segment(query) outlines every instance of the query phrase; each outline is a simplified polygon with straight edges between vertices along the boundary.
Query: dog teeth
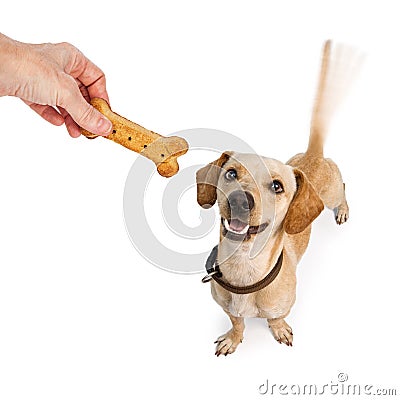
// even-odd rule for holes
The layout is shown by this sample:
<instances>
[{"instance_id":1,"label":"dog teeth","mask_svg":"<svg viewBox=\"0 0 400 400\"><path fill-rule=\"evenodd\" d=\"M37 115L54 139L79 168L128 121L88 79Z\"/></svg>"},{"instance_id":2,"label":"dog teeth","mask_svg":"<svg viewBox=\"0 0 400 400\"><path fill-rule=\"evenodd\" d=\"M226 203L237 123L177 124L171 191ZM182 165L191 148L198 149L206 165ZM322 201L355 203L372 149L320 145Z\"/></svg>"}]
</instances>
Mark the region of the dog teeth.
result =
<instances>
[{"instance_id":1,"label":"dog teeth","mask_svg":"<svg viewBox=\"0 0 400 400\"><path fill-rule=\"evenodd\" d=\"M244 228L239 232L236 233L241 234L247 233L248 229L249 229L249 225L246 225L245 228Z\"/></svg>"},{"instance_id":2,"label":"dog teeth","mask_svg":"<svg viewBox=\"0 0 400 400\"><path fill-rule=\"evenodd\" d=\"M228 221L225 219L223 220L224 226L228 231L232 231L231 230L229 226Z\"/></svg>"},{"instance_id":3,"label":"dog teeth","mask_svg":"<svg viewBox=\"0 0 400 400\"><path fill-rule=\"evenodd\" d=\"M228 219L224 219L223 224L224 222L224 227L230 232L237 234L244 234L248 231L249 227L249 225L247 225L240 231L236 231L230 228L229 224L227 220Z\"/></svg>"}]
</instances>

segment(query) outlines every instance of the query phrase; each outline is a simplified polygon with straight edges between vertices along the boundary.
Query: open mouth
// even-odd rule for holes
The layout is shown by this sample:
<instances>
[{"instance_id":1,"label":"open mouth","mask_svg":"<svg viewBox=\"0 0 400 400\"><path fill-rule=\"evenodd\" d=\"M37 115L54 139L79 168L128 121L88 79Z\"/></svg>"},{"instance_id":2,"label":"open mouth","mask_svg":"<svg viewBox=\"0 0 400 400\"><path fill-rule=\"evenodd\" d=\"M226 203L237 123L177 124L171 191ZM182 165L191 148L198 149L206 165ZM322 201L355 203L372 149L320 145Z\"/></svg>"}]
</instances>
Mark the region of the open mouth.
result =
<instances>
[{"instance_id":1,"label":"open mouth","mask_svg":"<svg viewBox=\"0 0 400 400\"><path fill-rule=\"evenodd\" d=\"M247 234L248 231L250 227L249 224L246 223L238 219L227 220L227 219L222 218L222 221L223 225L227 231L238 235L242 235Z\"/></svg>"},{"instance_id":2,"label":"open mouth","mask_svg":"<svg viewBox=\"0 0 400 400\"><path fill-rule=\"evenodd\" d=\"M221 221L223 228L223 235L227 237L232 240L240 240L240 241L248 239L253 235L263 232L269 225L269 221L265 222L260 225L256 226L251 226L245 222L244 222L239 219L226 219L221 216Z\"/></svg>"}]
</instances>

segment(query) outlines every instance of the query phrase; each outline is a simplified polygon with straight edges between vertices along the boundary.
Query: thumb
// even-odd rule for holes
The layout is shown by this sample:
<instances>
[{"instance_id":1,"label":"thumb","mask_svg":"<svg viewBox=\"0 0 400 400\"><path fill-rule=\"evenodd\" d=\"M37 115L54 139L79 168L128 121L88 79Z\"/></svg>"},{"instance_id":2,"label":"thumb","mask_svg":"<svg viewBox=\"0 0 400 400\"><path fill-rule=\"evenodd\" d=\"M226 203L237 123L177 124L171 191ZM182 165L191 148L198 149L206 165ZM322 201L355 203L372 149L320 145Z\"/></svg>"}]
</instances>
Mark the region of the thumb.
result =
<instances>
[{"instance_id":1,"label":"thumb","mask_svg":"<svg viewBox=\"0 0 400 400\"><path fill-rule=\"evenodd\" d=\"M78 93L74 92L75 96L70 96L70 100L63 106L70 115L75 122L81 127L90 132L98 135L107 136L111 132L112 128L112 123L102 114L84 99L79 90L77 90Z\"/></svg>"}]
</instances>

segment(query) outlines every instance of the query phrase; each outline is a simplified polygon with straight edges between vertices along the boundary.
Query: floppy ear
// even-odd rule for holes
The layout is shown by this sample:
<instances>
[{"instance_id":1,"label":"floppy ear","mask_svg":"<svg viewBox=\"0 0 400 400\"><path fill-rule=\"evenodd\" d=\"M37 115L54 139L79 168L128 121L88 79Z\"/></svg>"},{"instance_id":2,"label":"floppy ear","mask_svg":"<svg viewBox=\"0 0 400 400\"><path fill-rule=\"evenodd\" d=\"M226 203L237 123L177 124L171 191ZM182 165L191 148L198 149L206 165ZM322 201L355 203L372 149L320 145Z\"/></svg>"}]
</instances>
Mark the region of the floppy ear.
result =
<instances>
[{"instance_id":1,"label":"floppy ear","mask_svg":"<svg viewBox=\"0 0 400 400\"><path fill-rule=\"evenodd\" d=\"M217 197L216 188L219 176L221 171L221 167L227 162L232 153L233 152L224 152L218 159L210 163L204 167L197 171L196 175L197 189L197 201L200 206L204 208L209 208L213 206L216 201Z\"/></svg>"},{"instance_id":2,"label":"floppy ear","mask_svg":"<svg viewBox=\"0 0 400 400\"><path fill-rule=\"evenodd\" d=\"M324 208L324 204L310 182L301 170L294 169L294 173L296 178L297 190L293 198L286 215L284 223L284 229L289 234L296 234L304 231L321 212Z\"/></svg>"}]
</instances>

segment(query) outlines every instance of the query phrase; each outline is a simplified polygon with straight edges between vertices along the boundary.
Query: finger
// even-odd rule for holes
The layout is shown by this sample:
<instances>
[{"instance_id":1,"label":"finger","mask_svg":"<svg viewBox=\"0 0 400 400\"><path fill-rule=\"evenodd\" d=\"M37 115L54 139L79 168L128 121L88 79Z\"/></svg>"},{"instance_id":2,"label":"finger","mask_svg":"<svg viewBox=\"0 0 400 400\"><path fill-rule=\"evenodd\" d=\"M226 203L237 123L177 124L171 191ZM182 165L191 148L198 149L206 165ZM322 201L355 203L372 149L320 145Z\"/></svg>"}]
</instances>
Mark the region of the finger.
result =
<instances>
[{"instance_id":1,"label":"finger","mask_svg":"<svg viewBox=\"0 0 400 400\"><path fill-rule=\"evenodd\" d=\"M88 91L87 87L81 82L77 79L75 79L78 85L80 91L82 95L85 99L86 101L90 103L91 99L91 98Z\"/></svg>"},{"instance_id":2,"label":"finger","mask_svg":"<svg viewBox=\"0 0 400 400\"><path fill-rule=\"evenodd\" d=\"M109 99L108 94L106 88L106 79L103 71L87 58L83 54L83 53L78 50L73 64L70 67L70 71L65 71L70 74L77 79L87 88L90 98L97 97L105 99L109 104Z\"/></svg>"},{"instance_id":3,"label":"finger","mask_svg":"<svg viewBox=\"0 0 400 400\"><path fill-rule=\"evenodd\" d=\"M74 79L67 76L66 79L66 83L60 97L60 106L64 108L78 125L92 133L105 136L111 132L112 126L111 122L84 99Z\"/></svg>"},{"instance_id":4,"label":"finger","mask_svg":"<svg viewBox=\"0 0 400 400\"><path fill-rule=\"evenodd\" d=\"M64 117L66 127L68 132L71 137L76 138L80 136L81 134L80 128L65 109L61 107L58 107L62 116Z\"/></svg>"},{"instance_id":5,"label":"finger","mask_svg":"<svg viewBox=\"0 0 400 400\"><path fill-rule=\"evenodd\" d=\"M38 104L23 100L25 104L26 104L34 111L38 114L44 119L54 125L59 126L63 124L64 122L64 118L52 107L48 105L44 105Z\"/></svg>"},{"instance_id":6,"label":"finger","mask_svg":"<svg viewBox=\"0 0 400 400\"><path fill-rule=\"evenodd\" d=\"M106 79L104 75L102 77L90 84L85 84L87 88L89 94L91 98L98 97L98 98L102 98L108 102L110 105L109 97L106 88Z\"/></svg>"}]
</instances>

